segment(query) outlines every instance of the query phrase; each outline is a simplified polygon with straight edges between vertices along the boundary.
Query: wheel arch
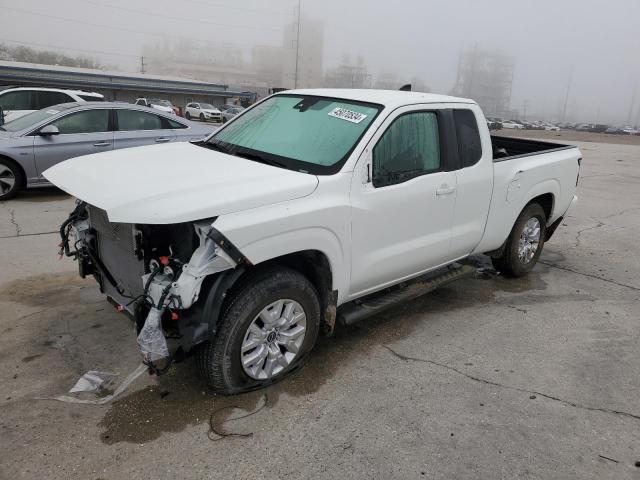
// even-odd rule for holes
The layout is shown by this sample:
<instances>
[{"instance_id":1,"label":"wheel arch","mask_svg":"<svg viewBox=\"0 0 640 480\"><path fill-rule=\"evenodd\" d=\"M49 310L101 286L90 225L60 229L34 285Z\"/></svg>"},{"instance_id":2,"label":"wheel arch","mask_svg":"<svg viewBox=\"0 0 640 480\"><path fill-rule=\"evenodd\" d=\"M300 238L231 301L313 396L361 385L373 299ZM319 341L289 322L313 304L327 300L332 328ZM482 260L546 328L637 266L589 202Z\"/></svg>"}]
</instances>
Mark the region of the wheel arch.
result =
<instances>
[{"instance_id":1,"label":"wheel arch","mask_svg":"<svg viewBox=\"0 0 640 480\"><path fill-rule=\"evenodd\" d=\"M263 270L281 266L297 271L308 279L316 289L321 307L321 324L325 327L325 332L331 334L335 325L337 302L337 291L334 286L334 273L329 257L322 251L315 249L308 249L285 254L265 260L246 269L242 275L238 277L229 290L228 298L232 297L235 290L240 288L256 274Z\"/></svg>"}]
</instances>

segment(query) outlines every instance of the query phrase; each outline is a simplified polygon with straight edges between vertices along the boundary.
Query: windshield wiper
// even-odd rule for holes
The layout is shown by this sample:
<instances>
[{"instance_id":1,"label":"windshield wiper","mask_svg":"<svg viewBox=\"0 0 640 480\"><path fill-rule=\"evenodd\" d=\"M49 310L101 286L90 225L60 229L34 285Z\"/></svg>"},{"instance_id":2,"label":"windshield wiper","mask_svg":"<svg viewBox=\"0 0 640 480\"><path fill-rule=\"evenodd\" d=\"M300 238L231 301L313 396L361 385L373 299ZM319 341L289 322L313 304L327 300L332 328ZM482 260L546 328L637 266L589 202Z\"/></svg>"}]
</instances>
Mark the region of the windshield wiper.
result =
<instances>
[{"instance_id":1,"label":"windshield wiper","mask_svg":"<svg viewBox=\"0 0 640 480\"><path fill-rule=\"evenodd\" d=\"M269 165L276 166L284 168L287 168L285 164L276 161L257 154L244 152L234 152L233 155L243 158L260 162Z\"/></svg>"},{"instance_id":2,"label":"windshield wiper","mask_svg":"<svg viewBox=\"0 0 640 480\"><path fill-rule=\"evenodd\" d=\"M209 142L205 142L204 144L207 148L211 148L215 150L219 151L223 153L233 154L229 148L224 146L223 145L219 143Z\"/></svg>"}]
</instances>

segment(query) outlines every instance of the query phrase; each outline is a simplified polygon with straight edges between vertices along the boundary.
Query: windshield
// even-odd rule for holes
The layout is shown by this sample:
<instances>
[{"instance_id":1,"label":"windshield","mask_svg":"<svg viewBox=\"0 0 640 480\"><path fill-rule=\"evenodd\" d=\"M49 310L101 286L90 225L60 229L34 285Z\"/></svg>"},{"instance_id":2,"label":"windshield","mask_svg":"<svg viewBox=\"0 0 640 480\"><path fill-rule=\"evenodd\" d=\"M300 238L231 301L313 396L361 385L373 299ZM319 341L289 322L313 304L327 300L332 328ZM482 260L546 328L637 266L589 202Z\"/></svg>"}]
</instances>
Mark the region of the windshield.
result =
<instances>
[{"instance_id":1,"label":"windshield","mask_svg":"<svg viewBox=\"0 0 640 480\"><path fill-rule=\"evenodd\" d=\"M12 132L16 132L25 129L59 113L62 110L51 107L30 113L12 121L6 123L2 125L2 129Z\"/></svg>"},{"instance_id":2,"label":"windshield","mask_svg":"<svg viewBox=\"0 0 640 480\"><path fill-rule=\"evenodd\" d=\"M200 105L202 109L215 109L215 107L210 104L206 103L201 103Z\"/></svg>"},{"instance_id":3,"label":"windshield","mask_svg":"<svg viewBox=\"0 0 640 480\"><path fill-rule=\"evenodd\" d=\"M317 174L332 174L338 171L367 129L382 109L380 105L322 97L298 95L277 95L262 102L244 113L209 139L208 143L220 146L229 153L263 160L267 163L277 164L286 168Z\"/></svg>"}]
</instances>

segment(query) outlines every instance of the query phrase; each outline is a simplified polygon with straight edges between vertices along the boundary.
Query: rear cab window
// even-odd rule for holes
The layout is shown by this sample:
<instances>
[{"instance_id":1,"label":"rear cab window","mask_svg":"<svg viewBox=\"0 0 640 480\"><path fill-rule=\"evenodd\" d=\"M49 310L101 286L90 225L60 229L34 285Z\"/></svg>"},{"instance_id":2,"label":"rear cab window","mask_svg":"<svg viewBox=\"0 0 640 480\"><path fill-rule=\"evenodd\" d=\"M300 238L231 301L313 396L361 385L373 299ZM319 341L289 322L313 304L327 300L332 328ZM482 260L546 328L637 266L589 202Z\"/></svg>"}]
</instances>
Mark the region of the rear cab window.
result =
<instances>
[{"instance_id":1,"label":"rear cab window","mask_svg":"<svg viewBox=\"0 0 640 480\"><path fill-rule=\"evenodd\" d=\"M455 109L453 111L458 147L458 151L460 162L460 168L468 167L476 164L482 158L482 146L476 118L474 112L468 109Z\"/></svg>"}]
</instances>

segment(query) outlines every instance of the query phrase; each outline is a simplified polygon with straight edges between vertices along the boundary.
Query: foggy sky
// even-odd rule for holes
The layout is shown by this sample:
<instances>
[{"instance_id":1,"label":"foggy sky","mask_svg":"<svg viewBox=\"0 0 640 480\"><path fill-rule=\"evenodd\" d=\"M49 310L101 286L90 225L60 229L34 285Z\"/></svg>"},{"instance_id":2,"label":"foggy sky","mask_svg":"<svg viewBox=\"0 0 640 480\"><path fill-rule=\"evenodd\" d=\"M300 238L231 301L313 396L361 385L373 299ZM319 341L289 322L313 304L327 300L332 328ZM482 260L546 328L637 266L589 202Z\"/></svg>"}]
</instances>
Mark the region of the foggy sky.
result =
<instances>
[{"instance_id":1,"label":"foggy sky","mask_svg":"<svg viewBox=\"0 0 640 480\"><path fill-rule=\"evenodd\" d=\"M571 70L573 70L568 112L576 121L626 123L635 83L638 87L632 121L636 119L640 101L640 0L399 0L392 2L365 0L302 0L302 16L325 21L324 69L337 65L345 54L363 55L372 74L393 70L402 79L420 76L436 93L449 93L454 85L459 51L465 48L499 49L515 57L516 64L511 106L518 110L527 99L529 113L555 117L562 104ZM29 42L34 49L49 45L66 49L50 48L71 55L87 55L125 70L136 71L143 45L180 41L181 37L232 44L243 48L248 53L253 44L282 45L282 26L294 20L295 0L58 0L54 2L39 0L0 0L0 41ZM110 25L118 30L47 17L45 15ZM137 11L173 16L174 20L145 14ZM88 50L105 53L90 53L71 49ZM23 11L37 12L43 15L28 14Z\"/></svg>"}]
</instances>

